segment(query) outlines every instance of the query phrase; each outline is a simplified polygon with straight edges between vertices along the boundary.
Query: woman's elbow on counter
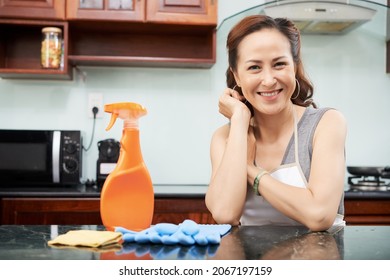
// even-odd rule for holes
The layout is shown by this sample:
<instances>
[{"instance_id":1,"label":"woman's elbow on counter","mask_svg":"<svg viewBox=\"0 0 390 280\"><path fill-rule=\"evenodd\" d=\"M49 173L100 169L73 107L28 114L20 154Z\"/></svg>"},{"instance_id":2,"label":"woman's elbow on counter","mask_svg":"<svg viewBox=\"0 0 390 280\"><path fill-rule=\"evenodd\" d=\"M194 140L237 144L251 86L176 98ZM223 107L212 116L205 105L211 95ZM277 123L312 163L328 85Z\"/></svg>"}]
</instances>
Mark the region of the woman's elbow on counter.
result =
<instances>
[{"instance_id":1,"label":"woman's elbow on counter","mask_svg":"<svg viewBox=\"0 0 390 280\"><path fill-rule=\"evenodd\" d=\"M211 210L209 207L209 210L214 220L217 224L229 224L233 226L235 226L239 224L239 217L237 218L234 214L229 211L226 211L226 209L215 209Z\"/></svg>"},{"instance_id":2,"label":"woman's elbow on counter","mask_svg":"<svg viewBox=\"0 0 390 280\"><path fill-rule=\"evenodd\" d=\"M213 214L212 216L214 220L217 224L231 224L229 225L235 226L239 225L239 220L232 217L228 217L227 215L217 215Z\"/></svg>"},{"instance_id":3,"label":"woman's elbow on counter","mask_svg":"<svg viewBox=\"0 0 390 280\"><path fill-rule=\"evenodd\" d=\"M240 216L237 217L237 213L230 207L226 207L221 205L220 203L214 204L209 201L207 194L206 196L205 203L207 208L211 214L214 221L218 224L229 224L233 226L235 226L239 224L239 222Z\"/></svg>"},{"instance_id":4,"label":"woman's elbow on counter","mask_svg":"<svg viewBox=\"0 0 390 280\"><path fill-rule=\"evenodd\" d=\"M323 222L319 223L312 223L306 226L308 227L310 231L316 232L321 231L325 231L331 227L332 225L332 223L326 223Z\"/></svg>"},{"instance_id":5,"label":"woman's elbow on counter","mask_svg":"<svg viewBox=\"0 0 390 280\"><path fill-rule=\"evenodd\" d=\"M317 213L313 213L307 218L307 222L304 224L312 231L325 231L328 229L332 226L334 221L334 217L328 213L324 213L318 212Z\"/></svg>"}]
</instances>

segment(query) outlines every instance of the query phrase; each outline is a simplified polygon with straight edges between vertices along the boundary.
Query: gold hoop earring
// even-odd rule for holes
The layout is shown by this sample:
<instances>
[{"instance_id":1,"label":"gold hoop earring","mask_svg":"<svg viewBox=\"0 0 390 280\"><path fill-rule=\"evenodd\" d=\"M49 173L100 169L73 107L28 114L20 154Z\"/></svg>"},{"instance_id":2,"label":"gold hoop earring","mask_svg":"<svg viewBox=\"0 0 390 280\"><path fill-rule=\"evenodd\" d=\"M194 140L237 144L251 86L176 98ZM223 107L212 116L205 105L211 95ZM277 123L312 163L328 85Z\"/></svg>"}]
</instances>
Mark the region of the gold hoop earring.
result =
<instances>
[{"instance_id":1,"label":"gold hoop earring","mask_svg":"<svg viewBox=\"0 0 390 280\"><path fill-rule=\"evenodd\" d=\"M291 97L291 100L294 100L298 98L300 93L300 85L298 80L296 78L295 81L296 79L297 89L298 87L297 93L295 97Z\"/></svg>"}]
</instances>

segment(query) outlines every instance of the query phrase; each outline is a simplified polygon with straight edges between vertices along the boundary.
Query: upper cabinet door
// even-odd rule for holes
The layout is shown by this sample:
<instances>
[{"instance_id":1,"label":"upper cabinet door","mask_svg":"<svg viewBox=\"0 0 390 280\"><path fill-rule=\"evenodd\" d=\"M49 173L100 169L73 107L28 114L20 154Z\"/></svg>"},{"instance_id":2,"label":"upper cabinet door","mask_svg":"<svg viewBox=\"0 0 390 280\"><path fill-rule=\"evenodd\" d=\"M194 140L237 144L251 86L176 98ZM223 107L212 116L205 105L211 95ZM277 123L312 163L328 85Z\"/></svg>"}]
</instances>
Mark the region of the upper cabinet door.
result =
<instances>
[{"instance_id":1,"label":"upper cabinet door","mask_svg":"<svg viewBox=\"0 0 390 280\"><path fill-rule=\"evenodd\" d=\"M38 19L65 19L65 0L0 0L0 18L15 18Z\"/></svg>"},{"instance_id":2,"label":"upper cabinet door","mask_svg":"<svg viewBox=\"0 0 390 280\"><path fill-rule=\"evenodd\" d=\"M66 17L68 19L86 20L127 21L145 21L145 0L73 0L71 1L67 1L66 10L67 8Z\"/></svg>"},{"instance_id":3,"label":"upper cabinet door","mask_svg":"<svg viewBox=\"0 0 390 280\"><path fill-rule=\"evenodd\" d=\"M208 25L217 25L217 0L147 0L147 16L146 20L150 22L170 23L185 24Z\"/></svg>"}]
</instances>

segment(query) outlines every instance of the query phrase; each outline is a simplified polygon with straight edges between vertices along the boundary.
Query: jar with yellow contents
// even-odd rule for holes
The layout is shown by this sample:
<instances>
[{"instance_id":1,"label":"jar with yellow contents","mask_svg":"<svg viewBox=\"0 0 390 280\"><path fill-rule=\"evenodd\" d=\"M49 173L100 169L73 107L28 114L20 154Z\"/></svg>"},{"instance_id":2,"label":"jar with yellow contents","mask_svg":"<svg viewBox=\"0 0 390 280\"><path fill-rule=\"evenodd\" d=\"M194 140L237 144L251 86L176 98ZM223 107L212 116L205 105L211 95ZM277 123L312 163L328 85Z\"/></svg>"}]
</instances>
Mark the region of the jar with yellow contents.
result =
<instances>
[{"instance_id":1,"label":"jar with yellow contents","mask_svg":"<svg viewBox=\"0 0 390 280\"><path fill-rule=\"evenodd\" d=\"M55 27L46 27L42 29L41 57L41 67L49 69L58 69L61 67L62 51L62 29Z\"/></svg>"}]
</instances>

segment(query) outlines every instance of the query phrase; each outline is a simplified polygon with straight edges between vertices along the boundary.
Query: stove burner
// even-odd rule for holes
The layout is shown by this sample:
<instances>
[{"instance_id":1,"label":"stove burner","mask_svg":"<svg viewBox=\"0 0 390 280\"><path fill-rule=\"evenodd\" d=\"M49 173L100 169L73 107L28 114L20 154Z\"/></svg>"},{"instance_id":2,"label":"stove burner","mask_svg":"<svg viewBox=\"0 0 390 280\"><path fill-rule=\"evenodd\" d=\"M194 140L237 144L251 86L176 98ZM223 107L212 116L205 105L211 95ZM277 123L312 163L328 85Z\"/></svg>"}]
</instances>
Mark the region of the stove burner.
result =
<instances>
[{"instance_id":1,"label":"stove burner","mask_svg":"<svg viewBox=\"0 0 390 280\"><path fill-rule=\"evenodd\" d=\"M381 180L380 177L376 176L372 176L369 178L366 176L351 176L349 177L348 178L348 182L351 190L360 191L389 191L390 189L390 184L385 181Z\"/></svg>"}]
</instances>

